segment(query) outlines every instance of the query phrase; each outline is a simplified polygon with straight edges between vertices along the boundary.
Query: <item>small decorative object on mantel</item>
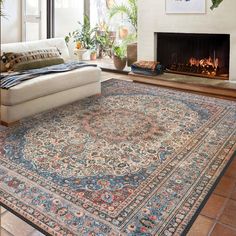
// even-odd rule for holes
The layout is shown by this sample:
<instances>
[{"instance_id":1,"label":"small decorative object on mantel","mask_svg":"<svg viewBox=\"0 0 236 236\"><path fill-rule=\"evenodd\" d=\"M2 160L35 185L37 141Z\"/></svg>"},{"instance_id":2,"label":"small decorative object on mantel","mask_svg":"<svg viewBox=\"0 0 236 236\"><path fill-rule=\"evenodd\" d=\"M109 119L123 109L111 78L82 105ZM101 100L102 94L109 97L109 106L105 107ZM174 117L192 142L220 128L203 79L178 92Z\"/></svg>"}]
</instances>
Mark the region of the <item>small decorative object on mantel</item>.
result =
<instances>
[{"instance_id":1,"label":"small decorative object on mantel","mask_svg":"<svg viewBox=\"0 0 236 236\"><path fill-rule=\"evenodd\" d=\"M204 14L206 11L206 4L205 0L166 0L166 13L169 14L179 14L183 13L192 14L190 13Z\"/></svg>"},{"instance_id":2,"label":"small decorative object on mantel","mask_svg":"<svg viewBox=\"0 0 236 236\"><path fill-rule=\"evenodd\" d=\"M212 7L211 5L210 9L213 10L218 7L223 0L212 0Z\"/></svg>"}]
</instances>

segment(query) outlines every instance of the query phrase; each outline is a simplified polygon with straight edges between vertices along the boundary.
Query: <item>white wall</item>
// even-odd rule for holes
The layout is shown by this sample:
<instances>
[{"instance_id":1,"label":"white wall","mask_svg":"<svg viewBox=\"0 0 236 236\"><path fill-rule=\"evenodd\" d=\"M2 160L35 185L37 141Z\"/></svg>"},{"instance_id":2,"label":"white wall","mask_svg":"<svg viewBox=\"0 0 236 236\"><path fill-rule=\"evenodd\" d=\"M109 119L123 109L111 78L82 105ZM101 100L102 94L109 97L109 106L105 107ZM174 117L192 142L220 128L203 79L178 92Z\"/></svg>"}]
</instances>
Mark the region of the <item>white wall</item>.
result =
<instances>
[{"instance_id":1,"label":"white wall","mask_svg":"<svg viewBox=\"0 0 236 236\"><path fill-rule=\"evenodd\" d=\"M206 14L165 14L165 0L138 0L139 19L138 26L138 55L139 59L148 60L155 60L155 51L154 47L155 43L154 36L154 32L170 32L193 33L225 33L230 34L231 39L230 52L230 80L236 80L236 0L224 0L219 7L212 11L210 10L211 0L207 0Z\"/></svg>"},{"instance_id":2,"label":"white wall","mask_svg":"<svg viewBox=\"0 0 236 236\"><path fill-rule=\"evenodd\" d=\"M20 42L22 38L21 35L22 30L21 23L21 0L6 0L4 1L3 10L4 14L5 12L6 18L1 18L1 43L5 43Z\"/></svg>"}]
</instances>

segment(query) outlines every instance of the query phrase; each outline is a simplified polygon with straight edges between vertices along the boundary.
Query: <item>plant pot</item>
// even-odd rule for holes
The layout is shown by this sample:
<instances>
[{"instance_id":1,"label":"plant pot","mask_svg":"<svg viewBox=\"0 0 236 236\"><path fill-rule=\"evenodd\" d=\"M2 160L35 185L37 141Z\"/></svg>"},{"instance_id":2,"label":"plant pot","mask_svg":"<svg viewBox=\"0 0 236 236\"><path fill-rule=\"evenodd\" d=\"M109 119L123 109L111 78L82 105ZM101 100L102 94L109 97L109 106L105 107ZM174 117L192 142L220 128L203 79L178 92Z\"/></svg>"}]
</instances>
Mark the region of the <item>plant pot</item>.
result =
<instances>
[{"instance_id":1,"label":"plant pot","mask_svg":"<svg viewBox=\"0 0 236 236\"><path fill-rule=\"evenodd\" d=\"M86 53L87 50L85 49L74 49L74 55L76 55L78 61L79 59L79 61L83 60L83 56L85 52Z\"/></svg>"},{"instance_id":2,"label":"plant pot","mask_svg":"<svg viewBox=\"0 0 236 236\"><path fill-rule=\"evenodd\" d=\"M82 56L82 60L86 61L90 60L91 50L87 49L86 50L85 52Z\"/></svg>"},{"instance_id":3,"label":"plant pot","mask_svg":"<svg viewBox=\"0 0 236 236\"><path fill-rule=\"evenodd\" d=\"M106 0L106 3L107 9L111 9L114 5L115 4L114 0Z\"/></svg>"},{"instance_id":4,"label":"plant pot","mask_svg":"<svg viewBox=\"0 0 236 236\"><path fill-rule=\"evenodd\" d=\"M130 43L132 44L128 44L127 47L127 62L128 66L130 66L135 62L137 61L137 43Z\"/></svg>"},{"instance_id":5,"label":"plant pot","mask_svg":"<svg viewBox=\"0 0 236 236\"><path fill-rule=\"evenodd\" d=\"M90 55L90 60L96 60L97 58L97 53L96 52L92 52Z\"/></svg>"},{"instance_id":6,"label":"plant pot","mask_svg":"<svg viewBox=\"0 0 236 236\"><path fill-rule=\"evenodd\" d=\"M67 45L69 53L70 59L76 59L77 57L76 50L78 49L75 48L75 44L71 42L70 41Z\"/></svg>"},{"instance_id":7,"label":"plant pot","mask_svg":"<svg viewBox=\"0 0 236 236\"><path fill-rule=\"evenodd\" d=\"M109 36L110 40L114 43L114 42L116 39L116 31L109 31Z\"/></svg>"},{"instance_id":8,"label":"plant pot","mask_svg":"<svg viewBox=\"0 0 236 236\"><path fill-rule=\"evenodd\" d=\"M126 58L122 59L116 56L113 56L113 59L114 65L116 69L121 71L125 68L127 59Z\"/></svg>"},{"instance_id":9,"label":"plant pot","mask_svg":"<svg viewBox=\"0 0 236 236\"><path fill-rule=\"evenodd\" d=\"M121 27L119 30L119 36L121 40L122 38L122 40L127 38L129 33L128 28L126 27Z\"/></svg>"}]
</instances>

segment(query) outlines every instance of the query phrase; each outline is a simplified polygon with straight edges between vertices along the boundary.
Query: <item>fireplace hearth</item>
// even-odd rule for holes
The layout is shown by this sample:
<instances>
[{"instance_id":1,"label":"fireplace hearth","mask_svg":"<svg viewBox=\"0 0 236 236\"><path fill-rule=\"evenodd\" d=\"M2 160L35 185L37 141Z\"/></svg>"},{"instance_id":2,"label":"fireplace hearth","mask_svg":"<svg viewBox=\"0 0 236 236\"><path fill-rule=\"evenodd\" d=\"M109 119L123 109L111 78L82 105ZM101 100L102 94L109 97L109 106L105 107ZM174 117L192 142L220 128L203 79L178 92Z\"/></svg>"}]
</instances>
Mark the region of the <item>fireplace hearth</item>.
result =
<instances>
[{"instance_id":1,"label":"fireplace hearth","mask_svg":"<svg viewBox=\"0 0 236 236\"><path fill-rule=\"evenodd\" d=\"M226 34L200 34L178 33L156 33L157 45L157 59L165 68L166 72L204 77L215 79L220 79L229 80L229 67L230 35Z\"/></svg>"}]
</instances>

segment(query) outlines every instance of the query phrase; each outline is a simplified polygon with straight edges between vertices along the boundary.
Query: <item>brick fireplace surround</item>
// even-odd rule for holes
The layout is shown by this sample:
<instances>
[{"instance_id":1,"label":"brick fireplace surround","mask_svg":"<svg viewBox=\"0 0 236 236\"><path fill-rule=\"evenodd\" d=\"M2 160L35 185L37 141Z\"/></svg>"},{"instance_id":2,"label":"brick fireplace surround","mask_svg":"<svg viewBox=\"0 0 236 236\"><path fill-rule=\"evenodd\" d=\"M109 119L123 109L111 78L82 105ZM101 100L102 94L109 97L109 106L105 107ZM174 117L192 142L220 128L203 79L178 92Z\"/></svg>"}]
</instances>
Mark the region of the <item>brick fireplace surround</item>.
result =
<instances>
[{"instance_id":1,"label":"brick fireplace surround","mask_svg":"<svg viewBox=\"0 0 236 236\"><path fill-rule=\"evenodd\" d=\"M219 7L212 11L210 10L211 0L206 0L206 14L165 14L165 0L160 1L154 0L139 0L138 5L139 12L138 33L138 59L147 60L156 60L156 51L155 32L189 33L210 34L230 34L230 51L229 74L229 82L236 82L236 15L235 11L236 7L236 1L230 0L224 0Z\"/></svg>"}]
</instances>

